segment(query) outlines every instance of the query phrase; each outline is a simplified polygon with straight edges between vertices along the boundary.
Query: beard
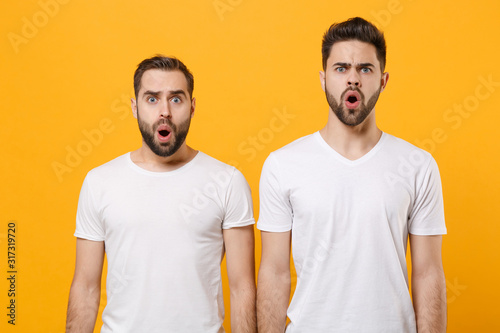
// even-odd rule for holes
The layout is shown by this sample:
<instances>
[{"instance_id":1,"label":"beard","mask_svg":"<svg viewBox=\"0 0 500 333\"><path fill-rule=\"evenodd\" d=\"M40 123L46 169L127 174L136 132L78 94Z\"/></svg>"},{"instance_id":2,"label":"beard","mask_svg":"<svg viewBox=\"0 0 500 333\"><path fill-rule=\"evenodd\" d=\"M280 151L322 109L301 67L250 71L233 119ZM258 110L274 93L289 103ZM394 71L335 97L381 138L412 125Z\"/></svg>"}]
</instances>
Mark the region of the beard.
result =
<instances>
[{"instance_id":1,"label":"beard","mask_svg":"<svg viewBox=\"0 0 500 333\"><path fill-rule=\"evenodd\" d=\"M328 92L325 84L325 92L328 103L333 112L342 123L348 126L356 126L362 123L368 116L374 108L379 97L381 91L381 87L372 95L366 104L364 104L365 97L363 93L359 89L354 87L352 88L350 87L343 92L340 98L341 103L337 103L334 96ZM355 90L360 94L361 98L360 104L357 109L348 109L343 102L345 94L351 90Z\"/></svg>"},{"instance_id":2,"label":"beard","mask_svg":"<svg viewBox=\"0 0 500 333\"><path fill-rule=\"evenodd\" d=\"M191 119L190 117L185 121L176 126L170 119L163 118L153 125L147 123L141 119L139 110L137 110L137 118L139 127L143 140L151 150L155 154L162 157L167 157L173 155L182 145L184 143L189 130ZM157 128L163 124L167 124L171 130L171 139L167 142L157 142L156 139Z\"/></svg>"}]
</instances>

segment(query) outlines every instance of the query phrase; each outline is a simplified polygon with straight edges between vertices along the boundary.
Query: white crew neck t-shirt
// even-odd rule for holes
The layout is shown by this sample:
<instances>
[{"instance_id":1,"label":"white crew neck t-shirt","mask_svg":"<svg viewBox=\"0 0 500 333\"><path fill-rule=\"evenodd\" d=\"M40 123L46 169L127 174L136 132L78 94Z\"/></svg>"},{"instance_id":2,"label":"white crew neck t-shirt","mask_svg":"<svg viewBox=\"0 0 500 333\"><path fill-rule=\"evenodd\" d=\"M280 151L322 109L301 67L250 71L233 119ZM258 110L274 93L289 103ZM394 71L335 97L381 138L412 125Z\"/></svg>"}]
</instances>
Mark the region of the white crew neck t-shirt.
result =
<instances>
[{"instance_id":1,"label":"white crew neck t-shirt","mask_svg":"<svg viewBox=\"0 0 500 333\"><path fill-rule=\"evenodd\" d=\"M437 235L446 233L440 177L436 163L430 154L396 137L383 133L379 141L367 154L353 162L339 154L324 141L317 132L299 139L270 154L263 167L260 184L260 215L257 227L261 230L271 232L292 231L292 253L297 275L296 289L287 313L290 320L286 333L310 332L315 333L326 332L401 333L416 332L415 316L409 293L406 260L408 233L419 235Z\"/></svg>"},{"instance_id":2,"label":"white crew neck t-shirt","mask_svg":"<svg viewBox=\"0 0 500 333\"><path fill-rule=\"evenodd\" d=\"M223 332L224 311L220 265L224 250L222 230L254 224L250 189L242 174L233 167L218 161L199 151L195 158L180 168L170 172L152 172L141 168L132 162L128 153L90 171L86 177L81 190L78 207L75 237L96 241L104 241L108 265L106 285L107 304L103 312L102 333L153 332Z\"/></svg>"}]
</instances>

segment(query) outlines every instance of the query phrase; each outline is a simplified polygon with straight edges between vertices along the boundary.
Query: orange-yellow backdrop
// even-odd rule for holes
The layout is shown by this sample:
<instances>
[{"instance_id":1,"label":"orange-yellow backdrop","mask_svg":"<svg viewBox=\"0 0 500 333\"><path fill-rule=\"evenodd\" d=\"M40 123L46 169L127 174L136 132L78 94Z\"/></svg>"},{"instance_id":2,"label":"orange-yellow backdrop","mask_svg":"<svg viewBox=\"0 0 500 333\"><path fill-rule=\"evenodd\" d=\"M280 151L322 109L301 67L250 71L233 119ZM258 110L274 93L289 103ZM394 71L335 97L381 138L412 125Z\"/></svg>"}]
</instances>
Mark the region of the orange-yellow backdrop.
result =
<instances>
[{"instance_id":1,"label":"orange-yellow backdrop","mask_svg":"<svg viewBox=\"0 0 500 333\"><path fill-rule=\"evenodd\" d=\"M378 125L384 130L432 152L441 170L449 235L445 236L443 250L449 305L449 332L499 332L499 280L499 221L498 217L500 150L498 131L500 98L500 4L496 1L379 0L375 1L267 1L261 0L135 1L30 0L26 1L3 1L0 7L1 128L0 219L0 330L11 332L64 332L68 294L74 267L75 241L73 234L78 194L85 174L91 169L140 145L140 136L129 106L133 72L140 60L158 53L178 56L194 73L197 110L188 140L190 145L239 168L247 178L254 195L255 213L258 217L258 182L262 164L269 153L299 137L316 131L325 123L328 110L317 76L321 67L320 46L322 34L331 23L355 16L366 17L385 31L388 47L389 83L377 106ZM16 239L16 326L8 325L7 228L9 221L17 222ZM229 332L228 286L225 276L226 327ZM256 267L260 258L260 237L256 235Z\"/></svg>"}]
</instances>

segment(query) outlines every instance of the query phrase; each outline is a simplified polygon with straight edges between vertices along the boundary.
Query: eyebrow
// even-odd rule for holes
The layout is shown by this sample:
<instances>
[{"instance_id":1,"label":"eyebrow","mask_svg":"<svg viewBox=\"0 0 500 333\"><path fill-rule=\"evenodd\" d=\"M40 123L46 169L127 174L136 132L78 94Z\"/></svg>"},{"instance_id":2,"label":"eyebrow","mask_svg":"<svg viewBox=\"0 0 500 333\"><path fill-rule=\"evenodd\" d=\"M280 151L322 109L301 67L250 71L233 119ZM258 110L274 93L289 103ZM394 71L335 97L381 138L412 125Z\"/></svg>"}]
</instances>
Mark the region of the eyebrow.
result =
<instances>
[{"instance_id":1,"label":"eyebrow","mask_svg":"<svg viewBox=\"0 0 500 333\"><path fill-rule=\"evenodd\" d=\"M339 62L332 64L332 68L334 66L348 67L351 67L352 65L351 63ZM376 67L371 63L359 63L355 65L358 67Z\"/></svg>"},{"instance_id":2,"label":"eyebrow","mask_svg":"<svg viewBox=\"0 0 500 333\"><path fill-rule=\"evenodd\" d=\"M169 94L172 95L182 95L186 96L186 94L184 90L180 89L179 90L175 90L169 91Z\"/></svg>"},{"instance_id":3,"label":"eyebrow","mask_svg":"<svg viewBox=\"0 0 500 333\"><path fill-rule=\"evenodd\" d=\"M168 91L168 94L171 95L182 95L186 96L186 94L184 90L180 89L178 90L172 90ZM161 91L154 91L148 90L144 92L143 95L159 96L161 93Z\"/></svg>"}]
</instances>

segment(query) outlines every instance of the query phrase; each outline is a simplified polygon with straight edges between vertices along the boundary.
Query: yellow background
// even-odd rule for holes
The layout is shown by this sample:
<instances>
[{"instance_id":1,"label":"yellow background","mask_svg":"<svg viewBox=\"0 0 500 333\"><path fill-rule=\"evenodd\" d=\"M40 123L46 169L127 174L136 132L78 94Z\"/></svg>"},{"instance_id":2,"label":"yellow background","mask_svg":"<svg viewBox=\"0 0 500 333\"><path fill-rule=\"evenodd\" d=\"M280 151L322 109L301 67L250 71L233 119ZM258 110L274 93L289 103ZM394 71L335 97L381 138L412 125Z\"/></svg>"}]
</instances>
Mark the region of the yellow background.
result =
<instances>
[{"instance_id":1,"label":"yellow background","mask_svg":"<svg viewBox=\"0 0 500 333\"><path fill-rule=\"evenodd\" d=\"M439 164L443 183L448 234L444 239L443 253L449 304L449 332L498 332L500 328L499 281L499 171L500 41L500 5L498 1L379 0L375 1L275 1L253 0L155 1L124 1L43 0L39 1L2 1L0 8L1 171L0 176L0 331L63 333L68 295L74 267L75 240L73 236L78 195L84 177L89 170L140 145L140 135L129 107L133 72L140 61L157 53L178 56L194 72L197 109L188 140L189 145L223 161L237 165L251 185L258 217L258 182L263 162L270 152L300 137L318 130L326 121L328 109L317 75L321 67L320 45L322 34L331 23L358 16L371 20L384 31L387 39L389 83L377 106L378 125L383 130L431 151ZM7 223L12 220L17 221L17 318L15 327L7 324ZM90 143L84 133L102 131L102 139ZM225 328L229 328L228 287L225 278L226 314ZM68 150L80 150L86 156L75 157L67 163ZM260 261L260 238L257 234L256 259ZM272 120L285 112L291 115L284 121ZM64 172L55 173L54 165L66 165ZM488 78L498 84L484 85Z\"/></svg>"}]
</instances>

